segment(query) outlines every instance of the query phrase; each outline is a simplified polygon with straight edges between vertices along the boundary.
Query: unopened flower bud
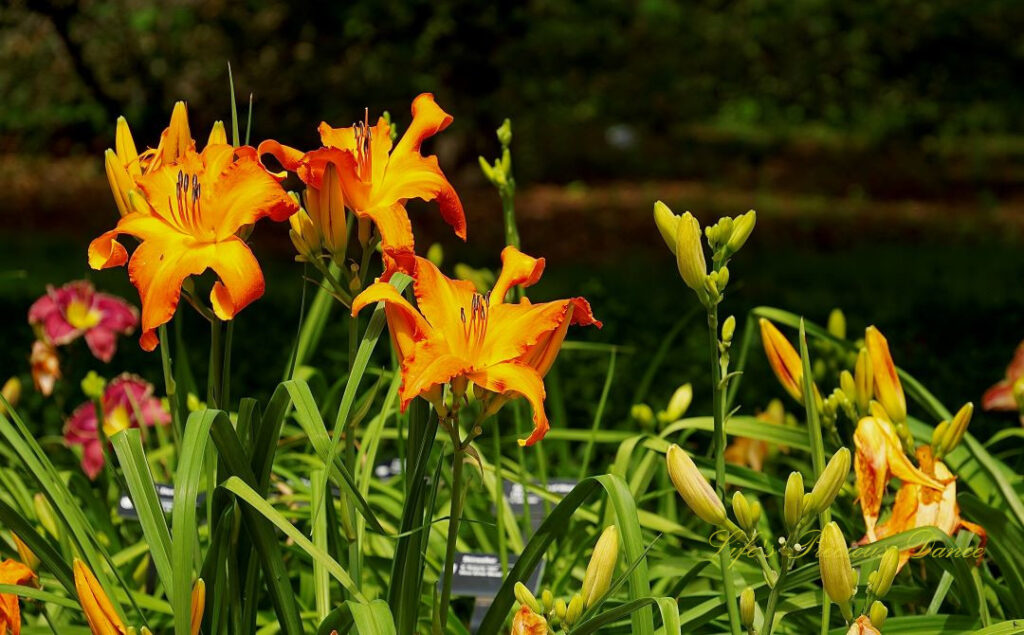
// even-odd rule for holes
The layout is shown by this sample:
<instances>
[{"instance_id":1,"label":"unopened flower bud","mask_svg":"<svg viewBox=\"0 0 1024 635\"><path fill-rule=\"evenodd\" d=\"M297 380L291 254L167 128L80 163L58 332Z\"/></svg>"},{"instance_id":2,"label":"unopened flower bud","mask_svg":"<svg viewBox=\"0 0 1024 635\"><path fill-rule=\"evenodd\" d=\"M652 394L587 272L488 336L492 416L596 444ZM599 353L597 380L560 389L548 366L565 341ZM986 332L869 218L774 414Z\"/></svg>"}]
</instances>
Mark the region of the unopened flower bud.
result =
<instances>
[{"instance_id":1,"label":"unopened flower bud","mask_svg":"<svg viewBox=\"0 0 1024 635\"><path fill-rule=\"evenodd\" d=\"M888 608L881 602L876 600L872 604L869 610L868 617L872 626L876 629L880 629L883 627L888 615Z\"/></svg>"},{"instance_id":2,"label":"unopened flower bud","mask_svg":"<svg viewBox=\"0 0 1024 635\"><path fill-rule=\"evenodd\" d=\"M883 598L888 592L892 584L899 567L899 549L895 546L891 546L886 549L881 559L878 567L873 573L869 581L869 590L876 598Z\"/></svg>"},{"instance_id":3,"label":"unopened flower bud","mask_svg":"<svg viewBox=\"0 0 1024 635\"><path fill-rule=\"evenodd\" d=\"M501 146L506 147L510 146L512 139L512 128L510 119L506 118L496 132L497 137Z\"/></svg>"},{"instance_id":4,"label":"unopened flower bud","mask_svg":"<svg viewBox=\"0 0 1024 635\"><path fill-rule=\"evenodd\" d=\"M93 633L120 633L128 631L107 595L93 573L82 560L76 558L73 563L75 588L86 619Z\"/></svg>"},{"instance_id":5,"label":"unopened flower bud","mask_svg":"<svg viewBox=\"0 0 1024 635\"><path fill-rule=\"evenodd\" d=\"M46 531L55 539L60 540L60 532L51 506L49 502L42 493L36 493L33 498L34 507L37 519Z\"/></svg>"},{"instance_id":6,"label":"unopened flower bud","mask_svg":"<svg viewBox=\"0 0 1024 635\"><path fill-rule=\"evenodd\" d=\"M748 586L741 593L739 601L739 608L741 624L744 628L749 630L753 628L756 611L756 603L755 594L753 588Z\"/></svg>"},{"instance_id":7,"label":"unopened flower bud","mask_svg":"<svg viewBox=\"0 0 1024 635\"><path fill-rule=\"evenodd\" d=\"M873 396L874 383L873 372L870 354L866 348L861 348L858 354L854 374L856 393L856 402L860 413L868 412L868 408Z\"/></svg>"},{"instance_id":8,"label":"unopened flower bud","mask_svg":"<svg viewBox=\"0 0 1024 635\"><path fill-rule=\"evenodd\" d=\"M802 378L803 372L802 361L799 354L789 341L772 322L764 318L760 318L759 322L764 349L770 365L781 385L794 399L801 403L803 402Z\"/></svg>"},{"instance_id":9,"label":"unopened flower bud","mask_svg":"<svg viewBox=\"0 0 1024 635\"><path fill-rule=\"evenodd\" d=\"M819 552L819 561L820 573L824 588L830 599L840 607L843 616L847 621L851 621L852 615L850 601L856 592L857 580L855 572L851 566L847 543L837 523L832 521L822 531Z\"/></svg>"},{"instance_id":10,"label":"unopened flower bud","mask_svg":"<svg viewBox=\"0 0 1024 635\"><path fill-rule=\"evenodd\" d=\"M302 262L314 262L320 257L321 245L319 233L316 229L310 217L304 209L300 209L289 218L289 236L298 254L296 260Z\"/></svg>"},{"instance_id":11,"label":"unopened flower bud","mask_svg":"<svg viewBox=\"0 0 1024 635\"><path fill-rule=\"evenodd\" d=\"M886 338L882 334L876 327L870 326L866 331L865 340L870 357L874 380L875 393L878 400L885 409L891 421L897 423L905 421L907 416L905 396L898 375L897 370L891 356Z\"/></svg>"},{"instance_id":12,"label":"unopened flower bud","mask_svg":"<svg viewBox=\"0 0 1024 635\"><path fill-rule=\"evenodd\" d=\"M669 249L675 256L676 250L676 239L680 217L676 215L661 201L657 201L654 205L654 217L656 225L662 237Z\"/></svg>"},{"instance_id":13,"label":"unopened flower bud","mask_svg":"<svg viewBox=\"0 0 1024 635\"><path fill-rule=\"evenodd\" d=\"M731 232L726 247L727 254L732 254L738 251L746 242L753 230L756 223L756 213L753 209L746 213L737 217L732 222Z\"/></svg>"},{"instance_id":14,"label":"unopened flower bud","mask_svg":"<svg viewBox=\"0 0 1024 635\"><path fill-rule=\"evenodd\" d=\"M730 315L725 320L721 329L721 338L723 342L730 343L734 337L736 325L736 321L734 316Z\"/></svg>"},{"instance_id":15,"label":"unopened flower bud","mask_svg":"<svg viewBox=\"0 0 1024 635\"><path fill-rule=\"evenodd\" d=\"M688 409L692 401L693 392L691 383L687 383L678 387L673 394L665 410L659 413L658 418L664 423L675 421L682 417Z\"/></svg>"},{"instance_id":16,"label":"unopened flower bud","mask_svg":"<svg viewBox=\"0 0 1024 635\"><path fill-rule=\"evenodd\" d=\"M755 526L752 507L741 491L735 491L732 498L732 507L734 516L738 525L748 534L752 532Z\"/></svg>"},{"instance_id":17,"label":"unopened flower bud","mask_svg":"<svg viewBox=\"0 0 1024 635\"><path fill-rule=\"evenodd\" d=\"M189 127L187 110L185 102L177 101L173 108L170 123L161 138L159 148L162 165L174 164L192 145L192 139Z\"/></svg>"},{"instance_id":18,"label":"unopened flower bud","mask_svg":"<svg viewBox=\"0 0 1024 635\"><path fill-rule=\"evenodd\" d=\"M91 400L102 399L106 384L106 380L94 371L90 370L81 382L81 388L86 397Z\"/></svg>"},{"instance_id":19,"label":"unopened flower bud","mask_svg":"<svg viewBox=\"0 0 1024 635\"><path fill-rule=\"evenodd\" d=\"M18 535L12 532L12 537L19 555L19 560L29 568L34 571L38 571L40 561L36 555L31 550L19 537Z\"/></svg>"},{"instance_id":20,"label":"unopened flower bud","mask_svg":"<svg viewBox=\"0 0 1024 635\"><path fill-rule=\"evenodd\" d=\"M619 544L618 530L614 524L604 530L596 545L583 581L582 592L584 608L589 608L599 601L609 589L618 562Z\"/></svg>"},{"instance_id":21,"label":"unopened flower bud","mask_svg":"<svg viewBox=\"0 0 1024 635\"><path fill-rule=\"evenodd\" d=\"M559 598L554 601L552 612L552 615L556 617L559 622L564 621L566 616L567 610L567 604L564 599Z\"/></svg>"},{"instance_id":22,"label":"unopened flower bud","mask_svg":"<svg viewBox=\"0 0 1024 635\"><path fill-rule=\"evenodd\" d=\"M961 441L972 418L974 409L973 403L968 402L958 411L944 432L940 442L936 447L936 454L937 458L946 455L954 450Z\"/></svg>"},{"instance_id":23,"label":"unopened flower bud","mask_svg":"<svg viewBox=\"0 0 1024 635\"><path fill-rule=\"evenodd\" d=\"M643 403L639 404L634 404L631 408L631 417L643 426L646 427L653 423L655 416L652 408L646 404Z\"/></svg>"},{"instance_id":24,"label":"unopened flower bud","mask_svg":"<svg viewBox=\"0 0 1024 635\"><path fill-rule=\"evenodd\" d=\"M549 613L552 611L554 604L554 598L553 594L549 589L545 588L542 592L541 598L541 603L545 613Z\"/></svg>"},{"instance_id":25,"label":"unopened flower bud","mask_svg":"<svg viewBox=\"0 0 1024 635\"><path fill-rule=\"evenodd\" d=\"M706 261L701 240L700 224L692 214L686 211L678 221L675 241L677 265L680 274L685 283L703 299L705 291L705 280L708 274Z\"/></svg>"},{"instance_id":26,"label":"unopened flower bud","mask_svg":"<svg viewBox=\"0 0 1024 635\"><path fill-rule=\"evenodd\" d=\"M712 525L722 525L727 520L726 512L723 504L709 483L700 472L687 453L677 445L673 444L669 449L666 456L669 475L675 487L689 507L699 518Z\"/></svg>"},{"instance_id":27,"label":"unopened flower bud","mask_svg":"<svg viewBox=\"0 0 1024 635\"><path fill-rule=\"evenodd\" d=\"M517 582L514 587L514 595L519 603L530 608L535 613L542 613L542 609L540 604L532 592L521 582Z\"/></svg>"},{"instance_id":28,"label":"unopened flower bud","mask_svg":"<svg viewBox=\"0 0 1024 635\"><path fill-rule=\"evenodd\" d=\"M316 204L308 204L310 217L320 236L323 246L334 258L335 262L343 263L347 245L347 222L345 212L345 199L338 170L333 162L328 162L324 170L319 190L307 189L307 200L317 198Z\"/></svg>"},{"instance_id":29,"label":"unopened flower bud","mask_svg":"<svg viewBox=\"0 0 1024 635\"><path fill-rule=\"evenodd\" d=\"M581 594L577 593L570 601L566 609L563 621L567 626L572 626L580 617L583 611L583 598Z\"/></svg>"},{"instance_id":30,"label":"unopened flower bud","mask_svg":"<svg viewBox=\"0 0 1024 635\"><path fill-rule=\"evenodd\" d=\"M223 145L228 143L226 131L223 121L218 120L214 122L207 140L207 146L216 145Z\"/></svg>"},{"instance_id":31,"label":"unopened flower bud","mask_svg":"<svg viewBox=\"0 0 1024 635\"><path fill-rule=\"evenodd\" d=\"M847 328L845 316L841 309L835 307L828 316L827 327L828 332L835 337L841 339L846 339L846 334Z\"/></svg>"},{"instance_id":32,"label":"unopened flower bud","mask_svg":"<svg viewBox=\"0 0 1024 635\"><path fill-rule=\"evenodd\" d=\"M204 614L206 599L206 589L204 579L198 578L193 587L191 594L191 604L190 635L198 635L200 631L202 620Z\"/></svg>"},{"instance_id":33,"label":"unopened flower bud","mask_svg":"<svg viewBox=\"0 0 1024 635\"><path fill-rule=\"evenodd\" d=\"M729 281L730 277L730 272L727 266L722 266L717 272L716 285L719 292L723 291L726 287Z\"/></svg>"},{"instance_id":34,"label":"unopened flower bud","mask_svg":"<svg viewBox=\"0 0 1024 635\"><path fill-rule=\"evenodd\" d=\"M853 374L848 370L843 370L840 374L839 380L840 384L840 388L846 396L851 402L857 402L857 392L856 383Z\"/></svg>"},{"instance_id":35,"label":"unopened flower bud","mask_svg":"<svg viewBox=\"0 0 1024 635\"><path fill-rule=\"evenodd\" d=\"M851 455L848 448L842 447L834 454L818 478L810 494L810 513L818 514L829 508L843 486L846 482L849 473L851 462Z\"/></svg>"},{"instance_id":36,"label":"unopened flower bud","mask_svg":"<svg viewBox=\"0 0 1024 635\"><path fill-rule=\"evenodd\" d=\"M15 376L9 378L0 389L0 394L5 402L12 408L16 407L20 399L22 388L21 382L19 378ZM5 414L7 409L2 400L0 403L0 414Z\"/></svg>"},{"instance_id":37,"label":"unopened flower bud","mask_svg":"<svg viewBox=\"0 0 1024 635\"><path fill-rule=\"evenodd\" d=\"M785 490L784 501L784 521L787 532L793 532L798 525L803 515L804 504L804 488L803 479L801 473L794 471L789 476Z\"/></svg>"}]
</instances>

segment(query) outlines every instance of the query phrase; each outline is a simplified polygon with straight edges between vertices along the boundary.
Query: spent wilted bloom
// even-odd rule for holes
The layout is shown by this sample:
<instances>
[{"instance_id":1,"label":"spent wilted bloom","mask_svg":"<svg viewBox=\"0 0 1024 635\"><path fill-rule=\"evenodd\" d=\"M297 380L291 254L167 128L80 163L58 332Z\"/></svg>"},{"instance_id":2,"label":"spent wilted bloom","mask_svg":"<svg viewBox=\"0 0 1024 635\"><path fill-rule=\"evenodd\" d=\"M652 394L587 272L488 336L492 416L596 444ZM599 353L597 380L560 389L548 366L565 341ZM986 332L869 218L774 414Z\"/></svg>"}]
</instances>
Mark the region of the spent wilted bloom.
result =
<instances>
[{"instance_id":1,"label":"spent wilted bloom","mask_svg":"<svg viewBox=\"0 0 1024 635\"><path fill-rule=\"evenodd\" d=\"M471 282L449 279L425 258L415 257L414 285L417 307L413 307L390 283L377 281L353 300L353 316L370 303L383 302L394 347L401 363L402 383L399 394L403 411L417 395L430 399L441 412L444 407L440 400L441 386L458 381L471 381L482 390L492 393L486 409L494 413L508 398L521 395L529 401L533 410L534 431L521 444L530 445L543 438L550 426L543 405L545 395L543 379L556 358L570 324L602 326L592 315L589 303L581 297L534 304L525 298L517 303L505 303L505 296L515 285L530 286L538 281L544 269L544 259L533 258L510 246L502 251L502 271L490 293L481 296Z\"/></svg>"},{"instance_id":2,"label":"spent wilted bloom","mask_svg":"<svg viewBox=\"0 0 1024 635\"><path fill-rule=\"evenodd\" d=\"M881 635L881 631L876 628L869 617L864 615L861 615L852 623L846 635Z\"/></svg>"},{"instance_id":3,"label":"spent wilted bloom","mask_svg":"<svg viewBox=\"0 0 1024 635\"><path fill-rule=\"evenodd\" d=\"M510 635L548 635L548 624L544 617L534 612L529 607L524 605L513 617L512 625Z\"/></svg>"},{"instance_id":4,"label":"spent wilted bloom","mask_svg":"<svg viewBox=\"0 0 1024 635\"><path fill-rule=\"evenodd\" d=\"M124 635L127 631L124 623L94 574L82 560L76 558L73 563L74 581L79 601L93 634L114 635Z\"/></svg>"},{"instance_id":5,"label":"spent wilted bloom","mask_svg":"<svg viewBox=\"0 0 1024 635\"><path fill-rule=\"evenodd\" d=\"M21 620L18 596L12 593L1 593L0 598L0 634L5 633L10 629L13 635L19 635L21 628ZM32 582L36 576L32 569L24 563L10 559L0 562L0 584L9 585L24 585Z\"/></svg>"},{"instance_id":6,"label":"spent wilted bloom","mask_svg":"<svg viewBox=\"0 0 1024 635\"><path fill-rule=\"evenodd\" d=\"M716 526L724 524L727 518L726 511L724 505L708 481L700 472L686 451L674 444L669 447L666 456L668 472L675 487L681 496L693 512L700 518L708 523Z\"/></svg>"},{"instance_id":7,"label":"spent wilted bloom","mask_svg":"<svg viewBox=\"0 0 1024 635\"><path fill-rule=\"evenodd\" d=\"M426 139L446 129L453 120L435 101L433 95L424 92L412 102L412 122L395 145L391 139L391 126L384 116L371 126L368 116L349 127L335 128L324 122L318 127L323 147L305 153L270 139L259 144L259 155L270 154L287 170L295 172L308 187L318 191L323 187L325 173L330 165L335 166L342 187L345 204L362 220L372 221L380 232L383 250L405 270L413 266L414 240L405 204L408 199L437 200L443 218L464 241L466 236L466 222L460 199L440 168L436 156L422 156L420 147ZM337 219L331 219L340 232Z\"/></svg>"},{"instance_id":8,"label":"spent wilted bloom","mask_svg":"<svg viewBox=\"0 0 1024 635\"><path fill-rule=\"evenodd\" d=\"M35 387L44 396L50 396L54 389L56 382L62 376L58 357L54 345L48 341L42 340L36 340L32 346L30 360L32 375Z\"/></svg>"},{"instance_id":9,"label":"spent wilted bloom","mask_svg":"<svg viewBox=\"0 0 1024 635\"><path fill-rule=\"evenodd\" d=\"M866 329L865 341L870 358L873 374L875 395L894 423L900 423L906 420L907 413L905 395L895 365L891 356L886 338L882 334L876 327L871 326Z\"/></svg>"},{"instance_id":10,"label":"spent wilted bloom","mask_svg":"<svg viewBox=\"0 0 1024 635\"><path fill-rule=\"evenodd\" d=\"M108 382L101 397L103 433L108 437L124 429L143 426L166 425L172 419L159 400L153 396L153 386L141 378L133 375L124 374ZM97 415L95 401L88 401L73 411L66 424L64 434L66 442L71 445L81 445L83 449L82 468L90 479L95 479L104 465L104 456L98 429L100 419Z\"/></svg>"},{"instance_id":11,"label":"spent wilted bloom","mask_svg":"<svg viewBox=\"0 0 1024 635\"><path fill-rule=\"evenodd\" d=\"M236 232L266 216L276 221L286 220L299 206L257 161L255 151L249 147L235 148L229 145L213 145L205 148L200 155L190 148L176 161L136 179L141 195L133 211L121 218L116 227L91 242L89 249L89 263L95 270L128 264L130 278L139 291L142 305L142 349L152 351L158 343L156 329L170 320L176 310L183 282L212 268L219 278L209 295L213 310L219 319L228 320L264 293L264 279L258 262L246 243ZM128 234L140 240L129 263L127 251L116 239L120 234Z\"/></svg>"},{"instance_id":12,"label":"spent wilted bloom","mask_svg":"<svg viewBox=\"0 0 1024 635\"><path fill-rule=\"evenodd\" d=\"M28 315L28 321L44 338L55 345L65 345L82 336L94 356L104 362L110 362L116 350L116 339L118 335L131 335L139 321L138 311L122 299L113 295L97 292L90 281L81 280L71 282L59 287L48 286L46 293L31 305Z\"/></svg>"},{"instance_id":13,"label":"spent wilted bloom","mask_svg":"<svg viewBox=\"0 0 1024 635\"><path fill-rule=\"evenodd\" d=\"M882 499L889 480L895 475L904 483L912 483L934 490L943 490L943 484L914 466L904 452L902 445L891 423L877 417L864 417L859 422L854 435L856 453L854 463L858 496L867 530L866 539L872 542L877 540L875 529L879 516Z\"/></svg>"}]
</instances>

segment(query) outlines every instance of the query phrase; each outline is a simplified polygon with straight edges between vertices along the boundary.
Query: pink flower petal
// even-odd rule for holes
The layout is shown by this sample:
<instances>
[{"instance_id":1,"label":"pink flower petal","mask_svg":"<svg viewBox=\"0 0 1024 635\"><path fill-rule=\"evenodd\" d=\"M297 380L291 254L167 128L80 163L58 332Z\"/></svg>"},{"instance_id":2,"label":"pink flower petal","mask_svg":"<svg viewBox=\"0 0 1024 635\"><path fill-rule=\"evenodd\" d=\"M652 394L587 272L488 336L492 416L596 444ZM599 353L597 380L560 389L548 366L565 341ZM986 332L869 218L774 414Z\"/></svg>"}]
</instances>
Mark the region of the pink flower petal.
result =
<instances>
[{"instance_id":1,"label":"pink flower petal","mask_svg":"<svg viewBox=\"0 0 1024 635\"><path fill-rule=\"evenodd\" d=\"M102 470L105 462L101 444L97 439L84 444L83 449L83 455L81 463L82 468L90 480L94 480Z\"/></svg>"},{"instance_id":2,"label":"pink flower petal","mask_svg":"<svg viewBox=\"0 0 1024 635\"><path fill-rule=\"evenodd\" d=\"M98 421L96 416L95 405L91 402L86 402L74 410L66 422L64 435L65 439L68 443L83 443L97 438L97 431Z\"/></svg>"},{"instance_id":3,"label":"pink flower petal","mask_svg":"<svg viewBox=\"0 0 1024 635\"><path fill-rule=\"evenodd\" d=\"M1012 384L1007 380L1002 380L988 389L982 397L981 402L983 410L996 411L1009 411L1016 412L1018 408L1017 404L1012 392Z\"/></svg>"},{"instance_id":4,"label":"pink flower petal","mask_svg":"<svg viewBox=\"0 0 1024 635\"><path fill-rule=\"evenodd\" d=\"M42 323L52 314L59 311L59 307L50 294L41 297L34 302L29 309L28 318L29 323L33 325Z\"/></svg>"},{"instance_id":5,"label":"pink flower petal","mask_svg":"<svg viewBox=\"0 0 1024 635\"><path fill-rule=\"evenodd\" d=\"M89 349L96 358L106 363L110 362L116 350L116 336L113 330L98 326L87 331L85 335L85 339Z\"/></svg>"},{"instance_id":6,"label":"pink flower petal","mask_svg":"<svg viewBox=\"0 0 1024 635\"><path fill-rule=\"evenodd\" d=\"M112 330L126 335L130 334L138 324L139 320L138 311L124 300L115 296L101 293L96 293L94 299L93 306L102 313L102 318L97 326Z\"/></svg>"}]
</instances>

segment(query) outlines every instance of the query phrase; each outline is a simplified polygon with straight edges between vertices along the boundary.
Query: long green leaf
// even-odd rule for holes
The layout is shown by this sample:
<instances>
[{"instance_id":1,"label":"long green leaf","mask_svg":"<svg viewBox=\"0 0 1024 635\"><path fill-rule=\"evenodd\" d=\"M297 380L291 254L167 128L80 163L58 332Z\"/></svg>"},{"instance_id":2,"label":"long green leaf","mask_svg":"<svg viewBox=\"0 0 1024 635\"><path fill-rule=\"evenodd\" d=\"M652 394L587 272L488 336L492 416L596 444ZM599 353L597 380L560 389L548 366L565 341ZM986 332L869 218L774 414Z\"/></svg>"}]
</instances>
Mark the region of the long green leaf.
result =
<instances>
[{"instance_id":1,"label":"long green leaf","mask_svg":"<svg viewBox=\"0 0 1024 635\"><path fill-rule=\"evenodd\" d=\"M213 422L218 416L226 416L223 411L206 409L192 413L186 421L178 467L175 477L175 492L172 510L172 531L171 552L175 566L173 570L173 583L170 590L170 598L174 613L175 634L188 635L191 631L191 593L193 585L193 562L196 554L198 530L196 506L199 490L200 479L203 473L203 461Z\"/></svg>"}]
</instances>

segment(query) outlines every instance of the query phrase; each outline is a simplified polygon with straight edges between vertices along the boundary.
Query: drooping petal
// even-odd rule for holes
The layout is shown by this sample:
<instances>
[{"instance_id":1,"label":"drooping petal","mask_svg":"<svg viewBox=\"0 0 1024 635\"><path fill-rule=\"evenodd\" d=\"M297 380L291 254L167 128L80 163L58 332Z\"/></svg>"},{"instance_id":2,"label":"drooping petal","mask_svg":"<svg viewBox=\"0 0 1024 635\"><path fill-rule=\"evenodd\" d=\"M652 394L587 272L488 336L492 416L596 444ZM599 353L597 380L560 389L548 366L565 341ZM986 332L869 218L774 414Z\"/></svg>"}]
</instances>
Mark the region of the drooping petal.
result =
<instances>
[{"instance_id":1,"label":"drooping petal","mask_svg":"<svg viewBox=\"0 0 1024 635\"><path fill-rule=\"evenodd\" d=\"M525 254L513 246L506 246L501 252L502 268L500 274L494 285L489 301L492 306L503 303L508 292L511 288L517 285L528 287L536 283L540 278L544 270L545 264L545 258L534 258Z\"/></svg>"},{"instance_id":2,"label":"drooping petal","mask_svg":"<svg viewBox=\"0 0 1024 635\"><path fill-rule=\"evenodd\" d=\"M116 351L116 334L113 330L99 326L88 330L84 337L87 345L91 353L99 360L106 363L109 363Z\"/></svg>"},{"instance_id":3,"label":"drooping petal","mask_svg":"<svg viewBox=\"0 0 1024 635\"><path fill-rule=\"evenodd\" d=\"M527 439L519 439L519 444L525 446L532 445L543 438L550 427L544 408L545 390L542 378L535 369L517 362L508 362L469 372L466 377L483 388L502 395L512 393L523 396L530 402L533 412L534 429Z\"/></svg>"},{"instance_id":4,"label":"drooping petal","mask_svg":"<svg viewBox=\"0 0 1024 635\"><path fill-rule=\"evenodd\" d=\"M412 154L418 154L422 143L425 139L446 129L454 119L438 105L431 93L422 93L415 98L412 104L411 109L413 119L392 152L392 159L395 155Z\"/></svg>"},{"instance_id":5,"label":"drooping petal","mask_svg":"<svg viewBox=\"0 0 1024 635\"><path fill-rule=\"evenodd\" d=\"M412 352L415 343L427 337L431 327L419 312L390 284L383 282L378 282L369 286L353 300L352 313L354 318L365 306L383 301L391 335L400 359L404 361Z\"/></svg>"},{"instance_id":6,"label":"drooping petal","mask_svg":"<svg viewBox=\"0 0 1024 635\"><path fill-rule=\"evenodd\" d=\"M437 386L441 386L457 377L465 375L471 366L466 360L451 354L446 343L442 340L429 340L418 343L412 354L405 359L403 381L400 391L401 408L404 411L410 401L416 397L424 394Z\"/></svg>"},{"instance_id":7,"label":"drooping petal","mask_svg":"<svg viewBox=\"0 0 1024 635\"><path fill-rule=\"evenodd\" d=\"M155 236L143 241L136 249L129 263L129 277L139 291L142 305L140 346L147 351L153 351L158 343L156 329L170 320L176 309L180 296L182 283L188 276L202 274L216 257L216 247L212 244L196 245L186 236L179 234L169 234L161 237Z\"/></svg>"},{"instance_id":8,"label":"drooping petal","mask_svg":"<svg viewBox=\"0 0 1024 635\"><path fill-rule=\"evenodd\" d=\"M263 295L265 288L264 279L257 260L245 242L235 235L224 241L217 243L212 251L208 266L216 272L220 280L214 283L210 296L211 305L216 315L223 320L230 320L246 306Z\"/></svg>"},{"instance_id":9,"label":"drooping petal","mask_svg":"<svg viewBox=\"0 0 1024 635\"><path fill-rule=\"evenodd\" d=\"M202 188L203 221L212 224L218 241L224 241L234 235L240 227L267 217L274 221L284 221L298 210L298 205L284 190L276 179L259 164L251 148L233 149L229 146L212 146L205 149L202 156L204 161L224 155L226 148L239 156L220 170L215 164L200 177Z\"/></svg>"},{"instance_id":10,"label":"drooping petal","mask_svg":"<svg viewBox=\"0 0 1024 635\"><path fill-rule=\"evenodd\" d=\"M257 154L260 158L267 154L272 155L281 165L286 171L297 172L304 162L305 153L297 149L282 144L273 139L263 141L258 145Z\"/></svg>"},{"instance_id":11,"label":"drooping petal","mask_svg":"<svg viewBox=\"0 0 1024 635\"><path fill-rule=\"evenodd\" d=\"M399 154L392 155L382 182L372 195L372 207L391 206L397 204L403 205L409 199L418 198L425 201L437 200L442 217L453 229L458 237L465 240L467 233L465 216L461 201L454 189L441 170L435 156L423 157L418 154Z\"/></svg>"},{"instance_id":12,"label":"drooping petal","mask_svg":"<svg viewBox=\"0 0 1024 635\"><path fill-rule=\"evenodd\" d=\"M414 239L411 222L403 205L399 204L392 204L369 208L365 210L355 212L358 217L371 219L381 235L381 248L407 271L413 262L411 257L414 252Z\"/></svg>"},{"instance_id":13,"label":"drooping petal","mask_svg":"<svg viewBox=\"0 0 1024 635\"><path fill-rule=\"evenodd\" d=\"M88 253L90 267L94 269L101 269L124 265L128 258L126 249L115 239L118 234L126 234L131 235L143 241L150 237L163 235L174 231L173 227L156 216L136 212L121 218L114 229L103 234L91 242Z\"/></svg>"}]
</instances>

